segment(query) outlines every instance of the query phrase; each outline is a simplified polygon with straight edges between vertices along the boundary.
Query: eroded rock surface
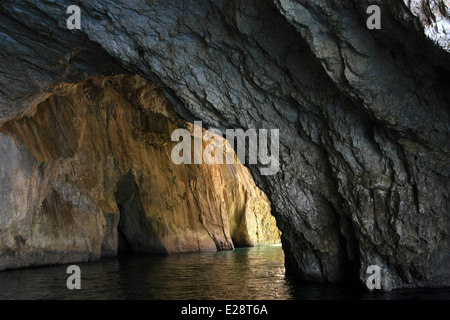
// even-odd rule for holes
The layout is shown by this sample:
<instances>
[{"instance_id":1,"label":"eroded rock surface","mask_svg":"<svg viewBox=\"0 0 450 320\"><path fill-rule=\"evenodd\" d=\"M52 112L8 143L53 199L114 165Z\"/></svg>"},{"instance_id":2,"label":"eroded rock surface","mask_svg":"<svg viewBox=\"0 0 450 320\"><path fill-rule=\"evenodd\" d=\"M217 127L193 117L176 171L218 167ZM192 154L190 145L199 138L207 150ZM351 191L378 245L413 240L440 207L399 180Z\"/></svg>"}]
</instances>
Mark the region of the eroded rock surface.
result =
<instances>
[{"instance_id":1,"label":"eroded rock surface","mask_svg":"<svg viewBox=\"0 0 450 320\"><path fill-rule=\"evenodd\" d=\"M76 85L69 85L37 106L32 116L7 122L0 128L1 152L0 157L2 165L0 191L1 224L0 233L0 269L55 263L94 260L119 253L169 253L231 249L235 246L231 237L239 233L238 245L255 245L274 242L280 237L266 197L255 185L247 168L240 164L232 165L175 165L169 156L176 142L170 142L173 129L186 127L192 130L192 125L181 120L175 115L162 94L154 85L137 76L117 76L108 78L95 79ZM265 232L256 237L244 221L251 221L257 225L264 224ZM235 226L234 219L244 220Z\"/></svg>"},{"instance_id":2,"label":"eroded rock surface","mask_svg":"<svg viewBox=\"0 0 450 320\"><path fill-rule=\"evenodd\" d=\"M339 282L349 277L365 282L367 266L376 264L382 267L382 287L386 290L399 287L450 286L449 199L449 142L450 60L445 38L428 39L424 29L433 24L432 13L437 2L439 11L434 20L448 19L448 4L444 1L426 1L416 8L413 1L392 0L358 1L325 0L133 1L79 1L82 11L82 29L75 31L66 30L65 11L70 1L5 0L0 3L0 33L2 44L0 56L0 121L6 121L24 112L55 90L61 82L77 82L90 74L108 74L122 67L157 83L180 115L188 120L199 119L218 128L280 128L280 172L274 176L260 176L260 166L251 166L252 175L270 199L281 230L287 270L302 280ZM366 29L366 8L373 3L379 5L382 13L381 30ZM6 157L19 157L25 164L32 160L19 146L9 147L11 142L3 141L0 147L11 150ZM9 220L8 213L1 216L5 224Z\"/></svg>"}]
</instances>

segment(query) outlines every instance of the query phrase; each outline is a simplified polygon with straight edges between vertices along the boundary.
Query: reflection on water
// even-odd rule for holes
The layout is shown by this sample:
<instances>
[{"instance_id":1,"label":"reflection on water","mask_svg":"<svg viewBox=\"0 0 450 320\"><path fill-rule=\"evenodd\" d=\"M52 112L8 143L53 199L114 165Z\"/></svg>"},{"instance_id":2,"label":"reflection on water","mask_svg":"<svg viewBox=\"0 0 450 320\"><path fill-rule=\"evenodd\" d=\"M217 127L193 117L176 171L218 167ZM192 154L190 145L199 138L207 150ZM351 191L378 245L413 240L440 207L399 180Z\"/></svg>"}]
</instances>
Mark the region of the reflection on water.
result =
<instances>
[{"instance_id":1,"label":"reflection on water","mask_svg":"<svg viewBox=\"0 0 450 320\"><path fill-rule=\"evenodd\" d=\"M263 246L210 253L194 253L164 256L134 256L123 258L106 259L98 262L81 264L81 290L68 290L66 286L67 276L66 271L67 265L0 272L0 299L240 299L244 300L275 299L425 299L450 299L450 289L395 290L389 293L372 293L357 289L346 289L338 286L293 284L285 275L283 250L278 246Z\"/></svg>"}]
</instances>

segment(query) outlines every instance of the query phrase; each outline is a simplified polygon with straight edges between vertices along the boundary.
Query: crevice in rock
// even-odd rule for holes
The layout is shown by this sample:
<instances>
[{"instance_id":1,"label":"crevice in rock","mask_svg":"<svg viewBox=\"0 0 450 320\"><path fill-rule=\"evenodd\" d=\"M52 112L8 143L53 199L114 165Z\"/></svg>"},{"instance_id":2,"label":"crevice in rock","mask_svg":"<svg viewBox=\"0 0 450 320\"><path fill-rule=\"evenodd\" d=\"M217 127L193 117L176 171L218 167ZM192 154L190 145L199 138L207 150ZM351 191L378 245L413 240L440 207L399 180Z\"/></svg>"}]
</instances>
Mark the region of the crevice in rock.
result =
<instances>
[{"instance_id":1,"label":"crevice in rock","mask_svg":"<svg viewBox=\"0 0 450 320\"><path fill-rule=\"evenodd\" d=\"M136 183L131 170L127 174L122 177L119 182L116 189L115 196L120 213L118 226L119 242L119 249L121 254L137 253L138 254L165 254L167 251L157 235L143 208L141 200L139 187Z\"/></svg>"},{"instance_id":2,"label":"crevice in rock","mask_svg":"<svg viewBox=\"0 0 450 320\"><path fill-rule=\"evenodd\" d=\"M0 31L5 50L0 56L0 122L16 117L47 97L63 82L78 83L93 74L107 75L112 57L129 70L158 83L180 116L191 121L200 120L220 128L281 128L281 169L277 177L261 177L257 166L249 166L254 178L271 199L274 213L288 243L284 246L292 255L294 273L319 281L329 281L332 274L322 269L340 262L340 252L356 239L362 268L371 263L387 264L394 287L449 284L448 263L440 258L449 251L448 230L448 142L449 53L427 40L422 29L431 21L421 21L432 13L423 1L421 12L410 12L411 6L401 1L383 1L382 30L368 31L365 24L368 1L255 1L191 2L187 11L175 2L141 2L138 9L132 4L102 0L84 5L86 27L74 32L68 31L53 13L65 10L64 3L8 0L0 2ZM55 148L49 143L35 151L43 163L63 155L74 161L61 168L60 195L91 217L98 213L98 229L105 229L104 213L134 212L123 217L148 218L162 242L175 253L193 248L214 248L214 243L198 221L198 213L202 213L204 223L227 243L225 216L210 215L209 203L218 199L208 198L200 211L193 210L195 195L185 192L188 202L180 215L174 208L192 180L206 172L200 167L190 167L187 173L176 168L160 166L150 175L145 159L152 157L161 165L161 154L168 153L161 144L159 153L131 121L146 119L121 98L116 89L99 85L111 94L110 100L94 93L89 106L77 106L85 112L75 120L84 125L77 144L69 135L59 135L72 143ZM127 199L111 200L111 189L130 167L139 169L125 185L135 191ZM13 175L6 171L5 185L18 194L32 175L28 172ZM151 188L142 181L142 171L153 178L158 177L164 186L152 195L147 192ZM37 138L48 140L57 135L44 121ZM156 195L176 189L174 202L168 197L159 204ZM97 230L91 230L89 242L104 244L107 249L114 240L96 241ZM40 142L27 132L27 138L19 137L31 149ZM0 154L0 158L24 163L24 156L18 153L12 156ZM127 221L123 237L133 246L132 229ZM3 202L8 210L15 205L7 192ZM195 180L195 187L204 193L201 185L213 178ZM349 235L344 242L340 231L348 223ZM323 156L328 158L332 173L324 171ZM32 210L12 214L17 224L21 215L29 215ZM181 231L173 225L181 220L187 227ZM397 276L394 268L401 268L406 276ZM410 270L405 266L412 261L416 267ZM177 239L166 235L182 232ZM77 170L69 168L80 159ZM40 185L34 180L32 194ZM330 232L334 235L328 244L326 240ZM130 86L123 90L138 93ZM143 122L143 131L152 129ZM131 133L136 128L139 140ZM105 223L114 226L115 218ZM169 128L176 125L166 119Z\"/></svg>"},{"instance_id":3,"label":"crevice in rock","mask_svg":"<svg viewBox=\"0 0 450 320\"><path fill-rule=\"evenodd\" d=\"M118 239L117 254L120 256L127 256L132 255L135 253L134 252L131 245L127 239L125 233L123 229L125 223L120 223L120 222L124 220L125 219L121 217L125 214L122 206L118 204L120 218L119 216L119 220L119 224L117 228L118 235Z\"/></svg>"}]
</instances>

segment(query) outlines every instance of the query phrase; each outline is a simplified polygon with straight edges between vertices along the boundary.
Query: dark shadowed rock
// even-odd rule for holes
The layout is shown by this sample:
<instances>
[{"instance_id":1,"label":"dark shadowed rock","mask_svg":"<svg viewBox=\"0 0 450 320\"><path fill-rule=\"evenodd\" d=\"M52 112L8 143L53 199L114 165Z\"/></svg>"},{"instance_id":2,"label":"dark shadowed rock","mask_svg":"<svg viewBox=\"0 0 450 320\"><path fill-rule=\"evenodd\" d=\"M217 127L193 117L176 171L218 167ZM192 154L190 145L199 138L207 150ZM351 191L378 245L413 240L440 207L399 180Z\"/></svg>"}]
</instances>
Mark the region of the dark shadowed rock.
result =
<instances>
[{"instance_id":1,"label":"dark shadowed rock","mask_svg":"<svg viewBox=\"0 0 450 320\"><path fill-rule=\"evenodd\" d=\"M162 89L178 114L188 120L200 119L212 126L220 128L280 128L280 172L272 176L262 176L259 164L250 168L254 178L271 200L273 213L281 230L287 270L303 280L336 282L358 277L364 282L368 265L377 264L383 269L382 286L385 291L395 287L450 286L449 199L449 139L450 63L447 38L449 9L444 2L390 1L289 0L211 1L79 1L82 12L82 30L68 31L65 25L65 11L70 1L19 1L3 0L0 5L0 123L26 113L64 83L76 83L93 75L107 75L124 69L153 81ZM382 13L381 30L368 30L366 26L368 4L379 4ZM8 141L2 141L0 147L26 162L30 161L20 148L8 148Z\"/></svg>"}]
</instances>

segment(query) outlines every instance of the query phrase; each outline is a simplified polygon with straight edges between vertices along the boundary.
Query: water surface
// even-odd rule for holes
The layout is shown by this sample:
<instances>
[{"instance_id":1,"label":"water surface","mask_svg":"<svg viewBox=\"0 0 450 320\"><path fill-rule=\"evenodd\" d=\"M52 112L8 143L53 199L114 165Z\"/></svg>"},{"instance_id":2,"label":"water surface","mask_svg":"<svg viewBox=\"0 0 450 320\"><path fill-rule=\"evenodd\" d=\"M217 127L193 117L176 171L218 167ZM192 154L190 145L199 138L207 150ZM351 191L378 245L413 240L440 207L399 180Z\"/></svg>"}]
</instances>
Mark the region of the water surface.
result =
<instances>
[{"instance_id":1,"label":"water surface","mask_svg":"<svg viewBox=\"0 0 450 320\"><path fill-rule=\"evenodd\" d=\"M68 265L64 265L0 272L0 299L177 299L235 299L244 300L277 299L281 300L292 299L450 299L450 289L395 290L388 293L371 293L364 290L330 285L310 285L295 283L285 275L283 250L280 246L262 246L251 248L240 248L233 251L225 251L206 253L192 253L164 256L134 256L106 259L97 262L77 264L81 267L81 290L68 290L66 286L67 275L66 270Z\"/></svg>"}]
</instances>

